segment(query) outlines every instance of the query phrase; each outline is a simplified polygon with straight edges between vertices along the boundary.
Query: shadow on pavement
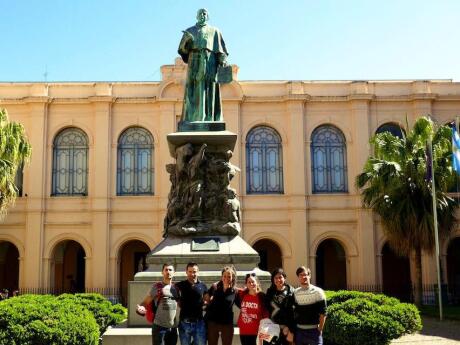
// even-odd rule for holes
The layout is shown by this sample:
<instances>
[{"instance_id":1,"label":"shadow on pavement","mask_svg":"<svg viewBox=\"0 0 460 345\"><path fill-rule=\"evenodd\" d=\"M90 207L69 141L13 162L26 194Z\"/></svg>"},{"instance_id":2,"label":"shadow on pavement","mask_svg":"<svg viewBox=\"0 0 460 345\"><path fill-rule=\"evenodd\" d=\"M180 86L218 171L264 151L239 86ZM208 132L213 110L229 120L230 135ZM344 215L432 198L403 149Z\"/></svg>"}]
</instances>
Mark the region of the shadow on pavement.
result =
<instances>
[{"instance_id":1,"label":"shadow on pavement","mask_svg":"<svg viewBox=\"0 0 460 345\"><path fill-rule=\"evenodd\" d=\"M422 321L423 323L423 328L420 332L421 335L433 336L440 337L448 339L456 340L460 340L460 321L455 321L447 320L439 321L438 319L426 317L423 317Z\"/></svg>"}]
</instances>

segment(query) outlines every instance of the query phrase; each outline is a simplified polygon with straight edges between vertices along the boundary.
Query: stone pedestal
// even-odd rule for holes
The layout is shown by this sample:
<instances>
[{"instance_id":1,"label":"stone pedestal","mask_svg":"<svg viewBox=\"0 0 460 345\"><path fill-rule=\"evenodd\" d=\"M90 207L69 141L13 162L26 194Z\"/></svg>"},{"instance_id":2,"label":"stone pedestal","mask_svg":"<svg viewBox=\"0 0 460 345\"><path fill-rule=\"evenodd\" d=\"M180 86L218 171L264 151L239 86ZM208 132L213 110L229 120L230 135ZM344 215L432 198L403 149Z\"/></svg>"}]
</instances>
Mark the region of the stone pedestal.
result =
<instances>
[{"instance_id":1,"label":"stone pedestal","mask_svg":"<svg viewBox=\"0 0 460 345\"><path fill-rule=\"evenodd\" d=\"M238 235L240 230L239 207L235 192L230 186L231 180L238 169L229 162L237 138L236 134L226 131L217 132L181 132L169 134L167 138L171 155L176 159L176 164L167 165L167 169L171 176L172 183L165 223L165 238L147 256L148 269L135 275L134 281L129 282L128 301L128 323L129 327L146 325L145 319L135 313L136 304L141 302L154 281L162 281L161 269L164 263L174 264L176 268L175 281L186 280L185 269L188 262L196 262L200 268L199 279L209 286L220 279L223 266L232 264L237 270L237 285L243 288L246 273L256 272L264 290L270 285L270 274L257 268L260 259L258 253ZM239 314L235 309L235 317Z\"/></svg>"}]
</instances>

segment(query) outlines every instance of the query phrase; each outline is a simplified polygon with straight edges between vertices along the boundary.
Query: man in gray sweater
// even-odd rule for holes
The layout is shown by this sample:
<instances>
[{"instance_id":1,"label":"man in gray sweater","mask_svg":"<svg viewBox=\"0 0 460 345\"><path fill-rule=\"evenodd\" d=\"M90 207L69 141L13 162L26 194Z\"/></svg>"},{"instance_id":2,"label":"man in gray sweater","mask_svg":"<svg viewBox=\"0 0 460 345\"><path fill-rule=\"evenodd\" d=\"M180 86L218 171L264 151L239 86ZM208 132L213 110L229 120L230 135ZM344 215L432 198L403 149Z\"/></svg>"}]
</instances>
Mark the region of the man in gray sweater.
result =
<instances>
[{"instance_id":1,"label":"man in gray sweater","mask_svg":"<svg viewBox=\"0 0 460 345\"><path fill-rule=\"evenodd\" d=\"M289 326L290 331L295 334L294 340L296 345L323 345L322 335L327 313L327 309L326 298L324 292L321 288L317 287L310 283L311 277L311 273L310 269L304 266L300 266L296 271L300 286L295 290L289 302L289 306L292 311L292 319Z\"/></svg>"}]
</instances>

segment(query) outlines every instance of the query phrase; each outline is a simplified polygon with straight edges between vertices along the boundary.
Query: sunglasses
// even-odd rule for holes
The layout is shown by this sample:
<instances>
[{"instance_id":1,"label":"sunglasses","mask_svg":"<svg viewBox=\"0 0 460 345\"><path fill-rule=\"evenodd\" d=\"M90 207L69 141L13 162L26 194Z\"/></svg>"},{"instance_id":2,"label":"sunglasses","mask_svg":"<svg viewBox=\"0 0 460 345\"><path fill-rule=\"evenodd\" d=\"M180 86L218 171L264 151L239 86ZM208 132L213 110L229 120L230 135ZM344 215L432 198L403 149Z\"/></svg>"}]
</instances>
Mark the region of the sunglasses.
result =
<instances>
[{"instance_id":1,"label":"sunglasses","mask_svg":"<svg viewBox=\"0 0 460 345\"><path fill-rule=\"evenodd\" d=\"M245 276L246 279L250 277L256 277L256 273L253 272L251 273L246 274L246 278Z\"/></svg>"}]
</instances>

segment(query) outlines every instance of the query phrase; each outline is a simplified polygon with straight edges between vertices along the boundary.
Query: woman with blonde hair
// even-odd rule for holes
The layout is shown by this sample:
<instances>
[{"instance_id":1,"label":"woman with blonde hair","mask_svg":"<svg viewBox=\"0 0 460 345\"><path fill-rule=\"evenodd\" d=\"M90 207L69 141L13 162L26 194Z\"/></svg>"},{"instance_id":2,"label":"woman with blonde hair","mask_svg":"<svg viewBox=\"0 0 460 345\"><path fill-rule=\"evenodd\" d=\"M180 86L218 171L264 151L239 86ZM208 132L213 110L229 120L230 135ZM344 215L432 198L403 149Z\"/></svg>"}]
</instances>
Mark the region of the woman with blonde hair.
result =
<instances>
[{"instance_id":1,"label":"woman with blonde hair","mask_svg":"<svg viewBox=\"0 0 460 345\"><path fill-rule=\"evenodd\" d=\"M236 284L236 272L234 266L225 266L222 270L221 280L219 282L212 284L211 288L208 291L208 295L209 301L207 306L205 318L207 322L208 338L208 345L218 345L219 333L221 334L222 345L231 345L232 343L234 330L233 325L233 307L237 293Z\"/></svg>"}]
</instances>

